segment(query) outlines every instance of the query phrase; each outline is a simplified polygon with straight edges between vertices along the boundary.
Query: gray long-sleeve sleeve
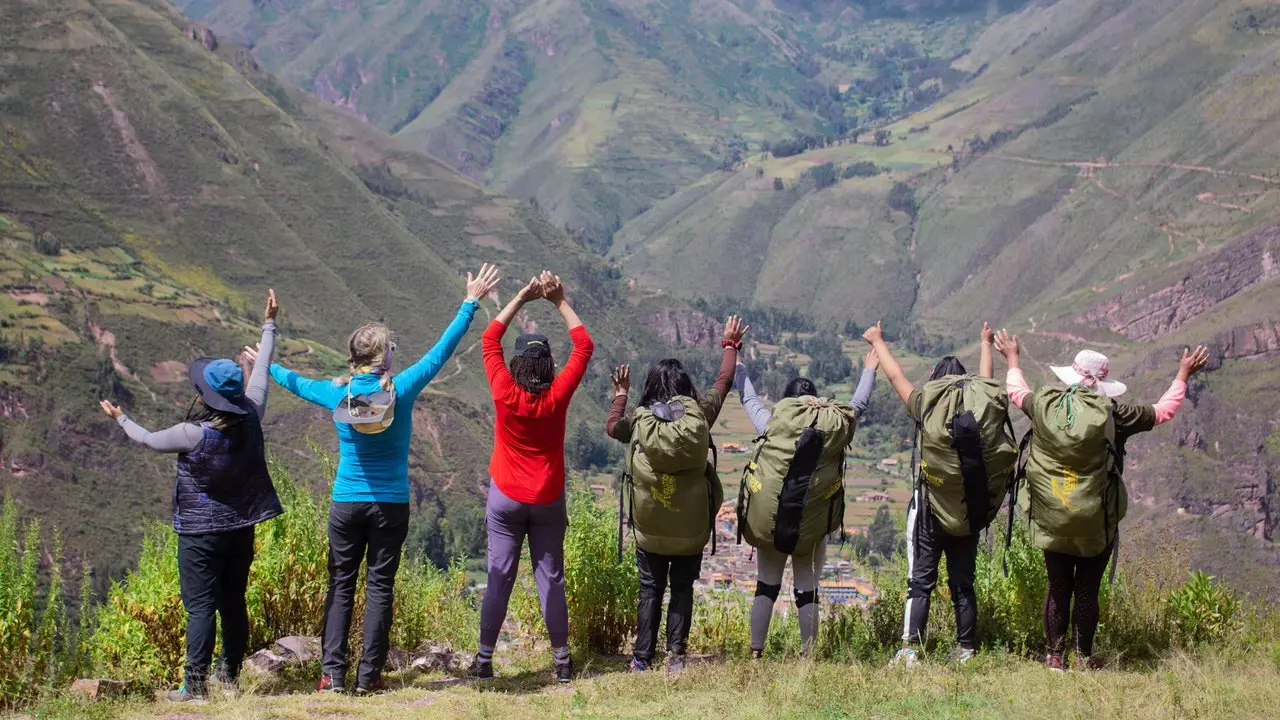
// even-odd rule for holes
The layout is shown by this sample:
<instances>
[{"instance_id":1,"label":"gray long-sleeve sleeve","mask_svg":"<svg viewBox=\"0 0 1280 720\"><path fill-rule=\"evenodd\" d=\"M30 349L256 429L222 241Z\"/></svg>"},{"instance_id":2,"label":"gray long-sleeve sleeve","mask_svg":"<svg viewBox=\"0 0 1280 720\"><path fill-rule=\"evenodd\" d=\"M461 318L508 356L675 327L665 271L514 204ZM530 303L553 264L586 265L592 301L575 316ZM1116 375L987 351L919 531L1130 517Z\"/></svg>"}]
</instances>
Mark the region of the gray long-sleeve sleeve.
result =
<instances>
[{"instance_id":1,"label":"gray long-sleeve sleeve","mask_svg":"<svg viewBox=\"0 0 1280 720\"><path fill-rule=\"evenodd\" d=\"M751 382L745 364L738 363L735 368L735 383L739 390L740 399L744 408L758 435L763 435L771 418L771 412L758 397Z\"/></svg>"},{"instance_id":2,"label":"gray long-sleeve sleeve","mask_svg":"<svg viewBox=\"0 0 1280 720\"><path fill-rule=\"evenodd\" d=\"M851 403L860 413L866 411L872 393L874 389L876 370L872 368L863 368L859 381L851 399Z\"/></svg>"},{"instance_id":3,"label":"gray long-sleeve sleeve","mask_svg":"<svg viewBox=\"0 0 1280 720\"><path fill-rule=\"evenodd\" d=\"M257 361L254 366L245 393L246 398L254 408L260 420L264 418L266 413L268 392L270 381L269 367L272 363L276 336L276 323L272 320L267 320L262 327L262 334Z\"/></svg>"},{"instance_id":4,"label":"gray long-sleeve sleeve","mask_svg":"<svg viewBox=\"0 0 1280 720\"><path fill-rule=\"evenodd\" d=\"M150 432L126 416L121 414L117 422L125 431L130 439L157 452L166 453L183 453L192 451L198 446L204 436L202 427L193 423L180 423L162 431Z\"/></svg>"}]
</instances>

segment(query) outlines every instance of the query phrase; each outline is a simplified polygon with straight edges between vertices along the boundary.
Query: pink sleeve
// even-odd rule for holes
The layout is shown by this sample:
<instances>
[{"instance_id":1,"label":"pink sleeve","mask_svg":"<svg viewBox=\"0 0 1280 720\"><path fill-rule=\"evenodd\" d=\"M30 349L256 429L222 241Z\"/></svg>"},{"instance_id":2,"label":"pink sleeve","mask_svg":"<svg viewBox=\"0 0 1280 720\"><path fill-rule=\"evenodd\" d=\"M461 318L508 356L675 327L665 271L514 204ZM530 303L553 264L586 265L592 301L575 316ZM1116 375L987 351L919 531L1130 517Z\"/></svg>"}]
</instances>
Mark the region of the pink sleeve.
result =
<instances>
[{"instance_id":1,"label":"pink sleeve","mask_svg":"<svg viewBox=\"0 0 1280 720\"><path fill-rule=\"evenodd\" d=\"M1031 389L1020 369L1011 369L1007 371L1006 385L1006 389L1013 403L1020 409L1024 409L1023 404L1027 397L1032 394Z\"/></svg>"},{"instance_id":2,"label":"pink sleeve","mask_svg":"<svg viewBox=\"0 0 1280 720\"><path fill-rule=\"evenodd\" d=\"M1185 397L1187 388L1186 382L1179 380L1175 380L1167 391L1154 406L1157 426L1169 421L1174 417Z\"/></svg>"}]
</instances>

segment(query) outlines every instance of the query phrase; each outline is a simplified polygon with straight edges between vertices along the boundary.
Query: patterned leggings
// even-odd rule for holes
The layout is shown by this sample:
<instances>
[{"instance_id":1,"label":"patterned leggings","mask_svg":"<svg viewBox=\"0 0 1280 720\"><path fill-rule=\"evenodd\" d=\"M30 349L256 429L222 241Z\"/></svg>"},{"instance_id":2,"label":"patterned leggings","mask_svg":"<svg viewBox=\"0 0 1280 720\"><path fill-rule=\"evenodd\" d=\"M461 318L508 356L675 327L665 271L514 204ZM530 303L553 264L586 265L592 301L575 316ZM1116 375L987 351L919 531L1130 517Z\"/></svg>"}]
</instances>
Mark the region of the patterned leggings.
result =
<instances>
[{"instance_id":1,"label":"patterned leggings","mask_svg":"<svg viewBox=\"0 0 1280 720\"><path fill-rule=\"evenodd\" d=\"M1062 655L1064 651L1069 619L1074 633L1074 649L1079 655L1091 656L1100 613L1099 596L1101 584L1111 553L1110 546L1099 555L1086 558L1044 550L1044 555L1048 578L1048 590L1044 607L1044 617L1048 655ZM1072 609L1073 595L1075 604Z\"/></svg>"}]
</instances>

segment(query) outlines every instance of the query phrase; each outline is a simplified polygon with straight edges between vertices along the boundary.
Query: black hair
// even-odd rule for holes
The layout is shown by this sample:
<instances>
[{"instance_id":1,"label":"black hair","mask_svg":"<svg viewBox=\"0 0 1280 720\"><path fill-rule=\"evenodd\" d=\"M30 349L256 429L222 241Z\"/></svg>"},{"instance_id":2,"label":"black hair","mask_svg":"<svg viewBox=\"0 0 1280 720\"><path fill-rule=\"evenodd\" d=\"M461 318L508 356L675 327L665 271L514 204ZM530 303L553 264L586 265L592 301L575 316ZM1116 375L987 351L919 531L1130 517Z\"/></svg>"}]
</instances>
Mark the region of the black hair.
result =
<instances>
[{"instance_id":1,"label":"black hair","mask_svg":"<svg viewBox=\"0 0 1280 720\"><path fill-rule=\"evenodd\" d=\"M783 395L784 398L789 398L807 396L817 396L818 392L816 385L811 379L804 377L797 377L789 381L785 387Z\"/></svg>"},{"instance_id":2,"label":"black hair","mask_svg":"<svg viewBox=\"0 0 1280 720\"><path fill-rule=\"evenodd\" d=\"M659 361L651 366L648 372L639 404L643 407L648 407L655 403L666 402L679 395L698 398L690 376L678 359L668 358Z\"/></svg>"},{"instance_id":3,"label":"black hair","mask_svg":"<svg viewBox=\"0 0 1280 720\"><path fill-rule=\"evenodd\" d=\"M944 356L934 367L930 380L935 380L950 375L964 375L968 373L959 359L954 356Z\"/></svg>"},{"instance_id":4,"label":"black hair","mask_svg":"<svg viewBox=\"0 0 1280 720\"><path fill-rule=\"evenodd\" d=\"M222 432L237 430L242 422L248 416L218 410L207 405L198 395L187 413L186 422L197 424L206 424Z\"/></svg>"},{"instance_id":5,"label":"black hair","mask_svg":"<svg viewBox=\"0 0 1280 720\"><path fill-rule=\"evenodd\" d=\"M509 368L515 382L520 387L531 394L538 395L550 388L555 376L555 367L553 358L549 355L537 358L530 358L516 355L509 360Z\"/></svg>"}]
</instances>

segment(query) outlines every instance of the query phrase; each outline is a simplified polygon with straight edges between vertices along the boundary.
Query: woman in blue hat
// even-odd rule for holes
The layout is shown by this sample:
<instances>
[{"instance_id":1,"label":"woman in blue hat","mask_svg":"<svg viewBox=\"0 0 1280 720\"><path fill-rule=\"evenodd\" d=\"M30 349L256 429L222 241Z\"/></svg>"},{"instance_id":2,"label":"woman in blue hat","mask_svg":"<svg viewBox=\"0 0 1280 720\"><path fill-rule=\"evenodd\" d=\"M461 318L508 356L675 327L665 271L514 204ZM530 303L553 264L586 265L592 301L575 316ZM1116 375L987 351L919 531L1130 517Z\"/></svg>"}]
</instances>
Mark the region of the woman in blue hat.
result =
<instances>
[{"instance_id":1,"label":"woman in blue hat","mask_svg":"<svg viewBox=\"0 0 1280 720\"><path fill-rule=\"evenodd\" d=\"M367 559L364 641L356 681L356 693L374 692L383 688L382 671L386 663L393 612L394 584L408 530L410 507L409 458L414 402L453 353L470 326L481 297L488 295L500 280L496 267L485 263L477 276L467 273L466 296L455 317L434 347L416 362L397 373L392 373L395 344L388 328L380 322L360 326L348 340L350 376L336 380L311 380L276 364L269 369L277 384L301 398L331 411L338 437L340 455L333 486L327 533L329 542L329 580L322 631L321 691L344 692L349 663L349 630L360 566Z\"/></svg>"},{"instance_id":2,"label":"woman in blue hat","mask_svg":"<svg viewBox=\"0 0 1280 720\"><path fill-rule=\"evenodd\" d=\"M182 687L169 693L169 701L184 702L205 697L215 641L215 614L222 617L222 652L215 678L222 683L235 683L245 654L249 631L245 594L254 551L254 526L284 512L267 470L261 421L266 411L269 366L274 349L278 305L274 291L269 291L259 350L248 355L255 360L247 388L241 367L231 359L202 358L190 364L189 377L197 394L185 422L153 434L128 417L119 407L104 399L99 406L118 423L131 439L158 452L178 454L173 504L173 524L178 536L178 560L182 601L188 614L186 662Z\"/></svg>"}]
</instances>

